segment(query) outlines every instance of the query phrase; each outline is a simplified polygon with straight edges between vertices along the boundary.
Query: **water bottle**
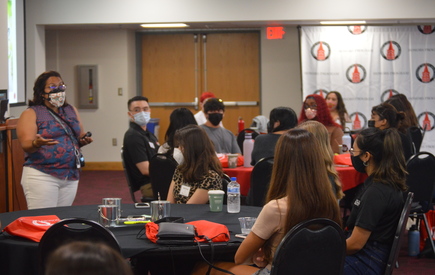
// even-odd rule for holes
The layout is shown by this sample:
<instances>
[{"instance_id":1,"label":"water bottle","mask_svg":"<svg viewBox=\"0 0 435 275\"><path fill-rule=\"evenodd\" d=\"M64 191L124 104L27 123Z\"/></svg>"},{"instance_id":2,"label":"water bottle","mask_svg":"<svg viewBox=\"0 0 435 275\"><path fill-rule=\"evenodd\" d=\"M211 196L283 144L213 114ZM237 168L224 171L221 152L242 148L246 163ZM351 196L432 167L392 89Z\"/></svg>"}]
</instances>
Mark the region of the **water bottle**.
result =
<instances>
[{"instance_id":1,"label":"water bottle","mask_svg":"<svg viewBox=\"0 0 435 275\"><path fill-rule=\"evenodd\" d=\"M413 224L408 232L408 255L411 256L417 256L420 252L420 233L418 230L416 225L414 223L414 226Z\"/></svg>"},{"instance_id":2,"label":"water bottle","mask_svg":"<svg viewBox=\"0 0 435 275\"><path fill-rule=\"evenodd\" d=\"M351 147L351 138L350 133L349 131L345 131L343 136L342 139L343 144L342 145L342 152L339 153L348 153Z\"/></svg>"},{"instance_id":3,"label":"water bottle","mask_svg":"<svg viewBox=\"0 0 435 275\"><path fill-rule=\"evenodd\" d=\"M230 213L239 213L240 211L240 184L236 182L236 177L231 177L231 182L228 184L227 189L227 212Z\"/></svg>"},{"instance_id":4,"label":"water bottle","mask_svg":"<svg viewBox=\"0 0 435 275\"><path fill-rule=\"evenodd\" d=\"M244 163L244 167L252 167L251 162L251 158L252 152L254 145L254 141L252 138L252 134L250 133L245 133L245 139L243 143L243 149Z\"/></svg>"}]
</instances>

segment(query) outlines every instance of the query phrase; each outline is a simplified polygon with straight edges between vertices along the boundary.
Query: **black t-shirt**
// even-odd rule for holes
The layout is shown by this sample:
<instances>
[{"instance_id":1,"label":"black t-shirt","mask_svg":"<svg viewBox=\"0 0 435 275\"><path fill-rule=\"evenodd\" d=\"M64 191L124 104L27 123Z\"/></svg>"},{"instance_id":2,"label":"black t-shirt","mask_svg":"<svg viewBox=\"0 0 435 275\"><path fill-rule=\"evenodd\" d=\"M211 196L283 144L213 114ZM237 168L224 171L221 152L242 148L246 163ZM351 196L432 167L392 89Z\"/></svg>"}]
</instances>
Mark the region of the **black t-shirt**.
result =
<instances>
[{"instance_id":1,"label":"black t-shirt","mask_svg":"<svg viewBox=\"0 0 435 275\"><path fill-rule=\"evenodd\" d=\"M372 177L366 179L361 190L356 196L353 205L351 213L347 222L347 229L350 231L356 226L363 228L372 232L368 241L376 241L385 244L392 244L400 216L404 203L404 195L402 191L398 190L391 186L383 183L373 182Z\"/></svg>"},{"instance_id":2,"label":"black t-shirt","mask_svg":"<svg viewBox=\"0 0 435 275\"><path fill-rule=\"evenodd\" d=\"M149 176L142 175L142 174L135 164L145 161L149 161L157 152L159 147L158 139L150 132L148 130L144 131L140 126L133 122L130 122L130 128L126 132L124 136L123 147L124 161L126 168L129 172L132 178L132 184L135 189L139 189L143 185L148 184L150 180Z\"/></svg>"},{"instance_id":3,"label":"black t-shirt","mask_svg":"<svg viewBox=\"0 0 435 275\"><path fill-rule=\"evenodd\" d=\"M273 157L274 155L275 147L278 140L281 136L280 134L276 134L268 133L270 134L261 135L257 136L254 143L254 146L251 157L251 165L255 165L257 162L263 158L268 157Z\"/></svg>"}]
</instances>

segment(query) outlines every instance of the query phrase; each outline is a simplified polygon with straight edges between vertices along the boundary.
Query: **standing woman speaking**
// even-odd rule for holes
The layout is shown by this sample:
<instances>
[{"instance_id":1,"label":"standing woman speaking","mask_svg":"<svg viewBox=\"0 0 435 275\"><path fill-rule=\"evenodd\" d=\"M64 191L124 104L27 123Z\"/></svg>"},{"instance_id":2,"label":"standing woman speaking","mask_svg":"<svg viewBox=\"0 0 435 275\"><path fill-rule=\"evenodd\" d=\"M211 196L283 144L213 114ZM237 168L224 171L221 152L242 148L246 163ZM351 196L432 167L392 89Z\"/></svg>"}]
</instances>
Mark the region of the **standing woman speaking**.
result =
<instances>
[{"instance_id":1,"label":"standing woman speaking","mask_svg":"<svg viewBox=\"0 0 435 275\"><path fill-rule=\"evenodd\" d=\"M65 97L66 87L59 73L54 71L43 72L35 81L33 97L29 102L29 108L22 113L17 124L17 133L19 141L25 153L25 159L21 183L27 201L28 209L32 209L72 205L77 191L79 176L79 170L82 165L80 147L90 143L94 140L85 133L76 108L66 102Z\"/></svg>"}]
</instances>

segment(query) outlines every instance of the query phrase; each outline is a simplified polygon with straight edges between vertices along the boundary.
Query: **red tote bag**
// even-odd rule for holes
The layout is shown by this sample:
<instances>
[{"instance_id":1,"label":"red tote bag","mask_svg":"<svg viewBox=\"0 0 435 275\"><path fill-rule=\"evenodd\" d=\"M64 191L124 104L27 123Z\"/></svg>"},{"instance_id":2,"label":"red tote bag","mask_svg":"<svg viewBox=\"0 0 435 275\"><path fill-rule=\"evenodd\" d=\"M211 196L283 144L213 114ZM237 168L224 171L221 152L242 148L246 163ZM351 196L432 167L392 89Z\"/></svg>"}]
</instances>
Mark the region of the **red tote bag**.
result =
<instances>
[{"instance_id":1,"label":"red tote bag","mask_svg":"<svg viewBox=\"0 0 435 275\"><path fill-rule=\"evenodd\" d=\"M45 216L37 216L21 217L17 219L5 227L2 231L5 231L11 235L23 237L39 243L42 237L49 227L61 220L55 215L47 215Z\"/></svg>"}]
</instances>

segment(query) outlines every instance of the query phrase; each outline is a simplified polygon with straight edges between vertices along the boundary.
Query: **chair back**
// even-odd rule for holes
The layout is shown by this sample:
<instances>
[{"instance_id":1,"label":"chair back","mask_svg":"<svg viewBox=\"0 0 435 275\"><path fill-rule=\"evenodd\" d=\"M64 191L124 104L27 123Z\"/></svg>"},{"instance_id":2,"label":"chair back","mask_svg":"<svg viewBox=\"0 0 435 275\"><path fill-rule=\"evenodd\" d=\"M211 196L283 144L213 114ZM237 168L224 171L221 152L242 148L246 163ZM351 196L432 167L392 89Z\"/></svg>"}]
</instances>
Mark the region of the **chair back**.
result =
<instances>
[{"instance_id":1,"label":"chair back","mask_svg":"<svg viewBox=\"0 0 435 275\"><path fill-rule=\"evenodd\" d=\"M178 165L176 161L174 160L172 156L165 154L155 154L151 159L149 163L149 173L151 184L153 191L155 201L158 199L158 194L160 194L160 199L165 200L167 199L168 192L172 179L175 170Z\"/></svg>"},{"instance_id":2,"label":"chair back","mask_svg":"<svg viewBox=\"0 0 435 275\"><path fill-rule=\"evenodd\" d=\"M231 181L231 179L227 174L223 174L222 179L222 189L225 193L224 192L223 204L226 205L227 203L227 189L228 185Z\"/></svg>"},{"instance_id":3,"label":"chair back","mask_svg":"<svg viewBox=\"0 0 435 275\"><path fill-rule=\"evenodd\" d=\"M388 275L392 274L393 269L395 264L396 264L403 239L403 234L404 236L406 226L412 203L414 195L412 192L408 192L407 198L403 207L399 220L390 252L385 272L384 275Z\"/></svg>"},{"instance_id":4,"label":"chair back","mask_svg":"<svg viewBox=\"0 0 435 275\"><path fill-rule=\"evenodd\" d=\"M82 241L101 242L106 244L120 253L121 251L119 244L116 238L111 231L94 221L80 218L72 218L68 219L64 219L53 225L46 231L40 241L38 249L40 269L40 274L44 274L46 261L51 253L57 248L66 243L74 241Z\"/></svg>"},{"instance_id":5,"label":"chair back","mask_svg":"<svg viewBox=\"0 0 435 275\"><path fill-rule=\"evenodd\" d=\"M409 129L409 133L412 141L412 143L416 154L417 153L420 151L421 143L422 145L423 136L426 128L422 131L424 131L423 133L418 127L410 127Z\"/></svg>"},{"instance_id":6,"label":"chair back","mask_svg":"<svg viewBox=\"0 0 435 275\"><path fill-rule=\"evenodd\" d=\"M301 222L295 226L286 234L277 248L274 258L272 262L271 275L289 274L289 270L293 274L300 274L309 275L313 274L334 275L338 275L343 274L345 254L346 250L346 241L344 233L341 227L335 222L331 220L323 218L318 218Z\"/></svg>"},{"instance_id":7,"label":"chair back","mask_svg":"<svg viewBox=\"0 0 435 275\"><path fill-rule=\"evenodd\" d=\"M265 199L269 186L271 178L273 165L274 161L274 157L267 157L263 158L256 163L252 171L250 181L250 189L248 195L247 201L249 205L258 206L262 207L265 203Z\"/></svg>"},{"instance_id":8,"label":"chair back","mask_svg":"<svg viewBox=\"0 0 435 275\"><path fill-rule=\"evenodd\" d=\"M136 203L138 202L134 193L140 189L140 186L134 185L130 173L127 168L125 164L124 157L124 151L122 147L121 149L121 156L122 164L125 176L128 186L130 194L131 197L133 202Z\"/></svg>"},{"instance_id":9,"label":"chair back","mask_svg":"<svg viewBox=\"0 0 435 275\"><path fill-rule=\"evenodd\" d=\"M245 139L245 133L252 133L252 139L256 140L254 139L260 134L253 129L247 128L240 131L240 132L237 136L237 143L241 151L241 152L243 156L243 143Z\"/></svg>"},{"instance_id":10,"label":"chair back","mask_svg":"<svg viewBox=\"0 0 435 275\"><path fill-rule=\"evenodd\" d=\"M413 201L419 203L424 206L429 205L431 203L435 185L435 156L428 152L420 152L410 157L410 158L407 162L407 171L408 173L406 182L409 188L409 192L414 192L414 197Z\"/></svg>"}]
</instances>

